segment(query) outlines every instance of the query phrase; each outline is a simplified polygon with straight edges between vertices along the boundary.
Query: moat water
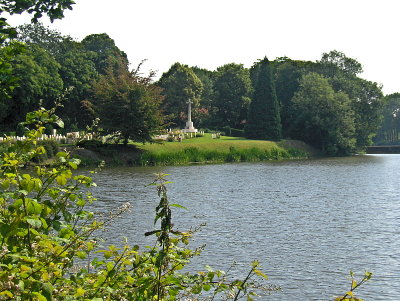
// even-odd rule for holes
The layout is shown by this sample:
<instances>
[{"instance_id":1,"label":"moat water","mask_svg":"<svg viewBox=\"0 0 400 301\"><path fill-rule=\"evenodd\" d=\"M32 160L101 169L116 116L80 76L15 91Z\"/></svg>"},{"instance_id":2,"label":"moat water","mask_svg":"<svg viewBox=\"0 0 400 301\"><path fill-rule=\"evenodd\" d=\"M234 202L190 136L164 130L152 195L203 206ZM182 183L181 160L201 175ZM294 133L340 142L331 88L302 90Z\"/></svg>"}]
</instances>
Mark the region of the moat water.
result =
<instances>
[{"instance_id":1,"label":"moat water","mask_svg":"<svg viewBox=\"0 0 400 301\"><path fill-rule=\"evenodd\" d=\"M154 238L144 238L144 232L154 229L153 223L155 207L159 202L154 186L145 186L153 181L155 172L169 174L168 195L171 202L186 206L188 210L174 208L173 220L176 227L182 230L202 224L208 224L193 238L192 247L207 244L202 256L194 259L190 269L201 270L205 264L221 269L227 269L236 261L232 276L245 275L252 260L258 259L269 278L268 283L280 286L283 290L260 300L330 300L349 290L348 271L353 270L357 278L361 278L365 270L373 272L372 280L361 287L356 295L367 300L400 300L400 155L367 155L361 156L273 162L139 168L107 168L93 177L99 186L92 191L98 199L94 205L96 210L105 211L112 210L126 202L132 203L132 210L116 221L111 230L103 234L110 243L120 244L125 236L131 244L154 245Z\"/></svg>"}]
</instances>

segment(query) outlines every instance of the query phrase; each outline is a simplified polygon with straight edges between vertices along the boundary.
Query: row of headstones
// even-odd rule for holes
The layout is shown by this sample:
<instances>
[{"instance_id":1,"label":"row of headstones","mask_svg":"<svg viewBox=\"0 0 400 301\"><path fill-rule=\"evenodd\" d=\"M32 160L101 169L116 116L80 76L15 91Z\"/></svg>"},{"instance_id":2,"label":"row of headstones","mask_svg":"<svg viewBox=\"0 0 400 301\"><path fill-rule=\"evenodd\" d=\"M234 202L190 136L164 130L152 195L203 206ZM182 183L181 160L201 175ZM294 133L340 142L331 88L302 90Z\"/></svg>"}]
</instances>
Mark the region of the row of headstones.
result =
<instances>
[{"instance_id":1,"label":"row of headstones","mask_svg":"<svg viewBox=\"0 0 400 301\"><path fill-rule=\"evenodd\" d=\"M175 134L180 134L184 133L180 130L174 130L170 128L171 129L167 129L167 134L172 135L170 134L177 135ZM203 131L199 131L195 132L191 132L193 133L188 132L185 134L194 134L198 133L204 135L205 132Z\"/></svg>"},{"instance_id":2,"label":"row of headstones","mask_svg":"<svg viewBox=\"0 0 400 301\"><path fill-rule=\"evenodd\" d=\"M52 135L48 135L44 134L40 137L39 136L38 140L53 140L59 143L72 143L78 139L83 139L92 140L93 138L93 134L89 133L82 135L81 136L79 132L71 132L64 135L56 134ZM8 136L7 138L3 137L0 137L0 142L7 141L5 140L22 141L26 139L26 137L24 136Z\"/></svg>"},{"instance_id":3,"label":"row of headstones","mask_svg":"<svg viewBox=\"0 0 400 301\"><path fill-rule=\"evenodd\" d=\"M200 131L197 133L196 132L192 133L176 133L171 131L173 130L169 129L167 132L170 134L158 135L157 135L153 138L156 140L162 140L166 141L169 139L175 139L180 141L184 139L192 138L197 137L197 134L199 134L203 136L204 136L204 131Z\"/></svg>"}]
</instances>

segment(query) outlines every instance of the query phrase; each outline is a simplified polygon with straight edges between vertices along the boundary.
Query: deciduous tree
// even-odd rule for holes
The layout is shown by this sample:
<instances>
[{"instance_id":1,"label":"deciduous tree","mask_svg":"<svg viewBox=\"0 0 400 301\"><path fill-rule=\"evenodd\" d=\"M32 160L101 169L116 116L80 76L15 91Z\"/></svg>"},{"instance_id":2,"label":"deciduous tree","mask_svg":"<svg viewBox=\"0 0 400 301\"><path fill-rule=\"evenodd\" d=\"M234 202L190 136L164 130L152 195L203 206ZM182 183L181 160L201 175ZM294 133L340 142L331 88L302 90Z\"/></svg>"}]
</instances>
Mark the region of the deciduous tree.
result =
<instances>
[{"instance_id":1,"label":"deciduous tree","mask_svg":"<svg viewBox=\"0 0 400 301\"><path fill-rule=\"evenodd\" d=\"M11 99L4 100L3 103L8 105L8 113L2 121L3 129L13 130L19 122L23 121L26 113L35 109L39 108L39 106L52 107L63 90L63 83L59 73L60 66L48 52L37 45L29 45L23 54L19 54L16 58L12 66L13 70L13 76L19 79L19 86L14 89L11 95Z\"/></svg>"},{"instance_id":2,"label":"deciduous tree","mask_svg":"<svg viewBox=\"0 0 400 301\"><path fill-rule=\"evenodd\" d=\"M186 119L187 105L187 101L191 100L193 103L193 109L199 106L201 96L203 89L203 85L201 81L191 69L187 65L183 65L179 63L175 63L168 71L163 74L157 84L157 85L163 89L162 93L165 97L165 101L163 107L165 114L169 116L168 119L176 125L181 126Z\"/></svg>"},{"instance_id":3,"label":"deciduous tree","mask_svg":"<svg viewBox=\"0 0 400 301\"><path fill-rule=\"evenodd\" d=\"M115 45L115 41L111 38L105 33L101 34L92 34L85 37L81 42L81 43L85 50L93 52L93 61L96 67L97 73L104 74L108 73L110 69L119 70L123 67L127 72L129 63L126 54L122 51Z\"/></svg>"},{"instance_id":4,"label":"deciduous tree","mask_svg":"<svg viewBox=\"0 0 400 301\"><path fill-rule=\"evenodd\" d=\"M6 103L6 100L11 97L11 94L16 86L18 86L19 82L18 78L13 73L13 63L16 56L22 54L24 48L21 43L17 43L9 40L16 39L16 30L9 25L6 18L2 17L0 19L0 106L3 110L10 107L9 103ZM0 14L4 12L12 14L19 14L26 12L32 15L32 22L37 22L43 15L47 15L51 21L62 18L64 9L72 9L72 5L76 2L72 0L41 0L35 1L31 0L23 1L18 1L2 0L0 3ZM0 116L0 122L4 122L4 110Z\"/></svg>"},{"instance_id":5,"label":"deciduous tree","mask_svg":"<svg viewBox=\"0 0 400 301\"><path fill-rule=\"evenodd\" d=\"M334 50L328 53L324 53L320 61L323 67L324 73L326 76L331 77L335 75L339 71L344 73L348 75L352 75L354 76L363 72L362 65L358 61L352 58L348 57L342 52Z\"/></svg>"},{"instance_id":6,"label":"deciduous tree","mask_svg":"<svg viewBox=\"0 0 400 301\"><path fill-rule=\"evenodd\" d=\"M375 141L379 144L389 144L394 143L398 141L400 136L400 93L394 93L384 97L383 102L382 115L380 121L379 129Z\"/></svg>"},{"instance_id":7,"label":"deciduous tree","mask_svg":"<svg viewBox=\"0 0 400 301\"><path fill-rule=\"evenodd\" d=\"M293 125L293 133L297 133L296 138L301 139L320 149L326 153L331 155L348 154L354 151L356 144L354 118L354 113L351 108L350 100L346 94L342 92L335 92L326 78L316 73L310 73L303 76L300 82L300 90L294 94L293 101L295 108L295 117Z\"/></svg>"},{"instance_id":8,"label":"deciduous tree","mask_svg":"<svg viewBox=\"0 0 400 301\"><path fill-rule=\"evenodd\" d=\"M343 53L336 51L331 51L330 53L324 54L320 62L320 68L319 73L323 74L328 78L331 85L336 92L345 92L349 97L351 101L351 107L354 112L355 122L355 136L357 140L356 144L358 149L360 149L372 144L372 139L378 130L380 111L381 113L383 95L381 86L376 83L361 78L356 75L362 72L362 65L354 59L348 57Z\"/></svg>"},{"instance_id":9,"label":"deciduous tree","mask_svg":"<svg viewBox=\"0 0 400 301\"><path fill-rule=\"evenodd\" d=\"M252 86L248 69L244 68L242 64L231 63L217 68L214 87L215 93L215 100L214 104L216 108L216 117L220 126L229 126L233 128L243 128L243 122L246 119L252 90Z\"/></svg>"},{"instance_id":10,"label":"deciduous tree","mask_svg":"<svg viewBox=\"0 0 400 301\"><path fill-rule=\"evenodd\" d=\"M151 79L138 76L135 72L120 72L116 74L114 70L110 70L107 74L101 75L94 87L95 106L100 120L100 124L106 133L113 136L127 144L129 139L141 142L152 141L152 136L159 130L162 123L162 119L160 109L162 98L160 89L151 83Z\"/></svg>"},{"instance_id":11,"label":"deciduous tree","mask_svg":"<svg viewBox=\"0 0 400 301\"><path fill-rule=\"evenodd\" d=\"M17 0L13 1L7 0L2 0L0 3L0 12L7 12L11 14L20 14L24 12L27 12L32 15L32 22L37 22L43 15L47 15L50 19L52 21L56 19L60 19L64 17L63 11L67 9L72 10L72 6L76 2L72 0L27 0L23 1Z\"/></svg>"}]
</instances>

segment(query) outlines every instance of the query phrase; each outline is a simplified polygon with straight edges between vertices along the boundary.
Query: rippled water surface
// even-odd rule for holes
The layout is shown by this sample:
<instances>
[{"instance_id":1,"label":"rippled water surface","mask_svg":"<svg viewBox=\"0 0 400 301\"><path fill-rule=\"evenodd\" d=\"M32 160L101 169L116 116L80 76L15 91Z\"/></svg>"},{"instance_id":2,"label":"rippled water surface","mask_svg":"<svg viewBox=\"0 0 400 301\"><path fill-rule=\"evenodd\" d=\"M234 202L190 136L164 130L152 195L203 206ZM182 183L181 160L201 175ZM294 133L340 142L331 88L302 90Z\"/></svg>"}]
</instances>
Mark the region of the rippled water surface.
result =
<instances>
[{"instance_id":1,"label":"rippled water surface","mask_svg":"<svg viewBox=\"0 0 400 301\"><path fill-rule=\"evenodd\" d=\"M360 288L358 295L366 300L400 300L400 155L371 155L345 158L331 158L314 160L189 166L174 167L134 168L109 168L94 176L98 186L93 192L99 199L96 203L97 210L110 210L128 201L132 203L133 210L118 221L107 235L111 241L117 243L126 236L131 244L150 245L152 240L144 240L143 232L153 229L154 210L158 200L154 187L144 187L153 180L153 174L159 172L170 173L169 200L187 207L187 211L176 209L174 217L175 223L181 230L206 222L207 226L195 236L193 247L206 243L207 247L202 256L194 260L193 269L199 269L206 263L216 268L228 269L233 262L238 262L234 274L245 274L251 261L258 258L271 283L281 286L282 291L262 300L329 300L349 289L348 272L352 270L361 277L365 269L373 272L373 280Z\"/></svg>"}]
</instances>

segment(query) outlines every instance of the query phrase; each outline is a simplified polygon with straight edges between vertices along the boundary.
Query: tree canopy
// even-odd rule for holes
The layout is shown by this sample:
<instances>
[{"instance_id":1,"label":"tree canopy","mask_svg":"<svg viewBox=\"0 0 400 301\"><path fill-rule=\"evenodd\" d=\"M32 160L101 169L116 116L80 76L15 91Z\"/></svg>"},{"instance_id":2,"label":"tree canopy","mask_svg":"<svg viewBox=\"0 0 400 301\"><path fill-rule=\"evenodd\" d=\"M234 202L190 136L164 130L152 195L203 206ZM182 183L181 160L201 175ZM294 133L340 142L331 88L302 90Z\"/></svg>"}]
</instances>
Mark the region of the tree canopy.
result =
<instances>
[{"instance_id":1,"label":"tree canopy","mask_svg":"<svg viewBox=\"0 0 400 301\"><path fill-rule=\"evenodd\" d=\"M60 66L48 52L39 46L35 45L29 45L24 52L15 57L13 65L13 75L19 79L19 85L15 88L11 94L11 99L5 99L2 101L7 113L2 121L4 129L11 130L16 127L19 122L23 121L23 117L29 112L39 108L39 106L53 107L56 100L63 90L63 83L59 73Z\"/></svg>"},{"instance_id":2,"label":"tree canopy","mask_svg":"<svg viewBox=\"0 0 400 301\"><path fill-rule=\"evenodd\" d=\"M257 71L256 82L253 99L250 105L249 112L245 129L245 133L246 137L254 139L268 139L277 140L281 139L281 129L280 108L276 94L274 81L269 60L266 57L256 64Z\"/></svg>"},{"instance_id":3,"label":"tree canopy","mask_svg":"<svg viewBox=\"0 0 400 301\"><path fill-rule=\"evenodd\" d=\"M233 128L243 128L244 122L246 120L248 107L249 106L252 87L249 70L245 68L240 64L230 63L217 68L214 85L215 97L214 105L216 109L216 114L215 116L220 124L229 126Z\"/></svg>"},{"instance_id":4,"label":"tree canopy","mask_svg":"<svg viewBox=\"0 0 400 301\"><path fill-rule=\"evenodd\" d=\"M47 15L50 19L52 21L56 19L60 19L64 17L63 11L67 9L72 11L72 6L76 2L72 0L32 0L18 1L2 0L0 3L0 12L7 12L11 14L20 14L24 12L27 12L32 15L32 22L35 23L44 15Z\"/></svg>"},{"instance_id":5,"label":"tree canopy","mask_svg":"<svg viewBox=\"0 0 400 301\"><path fill-rule=\"evenodd\" d=\"M7 99L11 98L14 90L19 85L20 81L14 73L14 66L16 57L22 54L24 50L24 44L16 42L17 31L8 24L6 18L2 16L0 18L0 107L4 108L8 108L12 106L10 103L7 103ZM65 9L72 9L72 5L76 3L71 0L44 0L32 1L34 0L18 1L2 0L0 3L0 14L4 12L11 14L20 14L27 11L32 17L32 22L36 23L42 16L47 15L51 21L62 18ZM0 128L8 128L3 123ZM4 111L1 115L5 116Z\"/></svg>"},{"instance_id":6,"label":"tree canopy","mask_svg":"<svg viewBox=\"0 0 400 301\"><path fill-rule=\"evenodd\" d=\"M353 152L355 148L356 142L354 135L355 130L354 119L354 115L351 109L349 96L342 92L335 92L326 78L316 73L310 73L303 76L300 81L300 87L293 97L293 101L295 109L295 114L294 121L292 125L297 133L298 137L305 141L329 154L348 154Z\"/></svg>"},{"instance_id":7,"label":"tree canopy","mask_svg":"<svg viewBox=\"0 0 400 301\"><path fill-rule=\"evenodd\" d=\"M189 100L193 102L193 108L199 105L201 96L203 89L203 85L201 81L191 69L187 65L183 65L179 63L174 63L168 71L163 74L157 84L157 85L163 89L162 93L165 97L163 108L166 114L170 116L169 120L180 127L186 119L187 103Z\"/></svg>"},{"instance_id":8,"label":"tree canopy","mask_svg":"<svg viewBox=\"0 0 400 301\"><path fill-rule=\"evenodd\" d=\"M127 144L129 139L141 142L152 141L152 137L160 128L162 124L162 119L160 109L162 98L160 89L150 82L150 78L144 78L139 76L132 72L127 72L124 70L118 73L111 69L106 75L101 75L94 87L95 107L100 119L100 125L103 129L104 133L110 135Z\"/></svg>"},{"instance_id":9,"label":"tree canopy","mask_svg":"<svg viewBox=\"0 0 400 301\"><path fill-rule=\"evenodd\" d=\"M383 101L383 105L378 133L375 140L378 144L398 144L400 139L400 93L394 93L384 97Z\"/></svg>"}]
</instances>

